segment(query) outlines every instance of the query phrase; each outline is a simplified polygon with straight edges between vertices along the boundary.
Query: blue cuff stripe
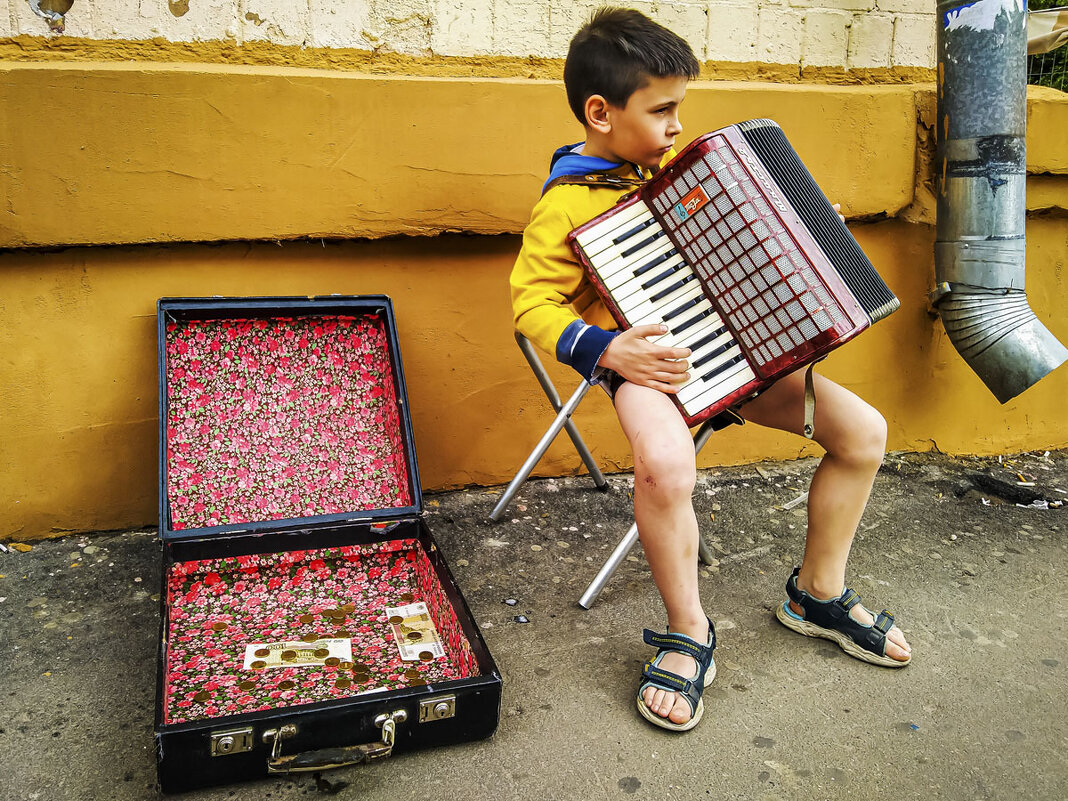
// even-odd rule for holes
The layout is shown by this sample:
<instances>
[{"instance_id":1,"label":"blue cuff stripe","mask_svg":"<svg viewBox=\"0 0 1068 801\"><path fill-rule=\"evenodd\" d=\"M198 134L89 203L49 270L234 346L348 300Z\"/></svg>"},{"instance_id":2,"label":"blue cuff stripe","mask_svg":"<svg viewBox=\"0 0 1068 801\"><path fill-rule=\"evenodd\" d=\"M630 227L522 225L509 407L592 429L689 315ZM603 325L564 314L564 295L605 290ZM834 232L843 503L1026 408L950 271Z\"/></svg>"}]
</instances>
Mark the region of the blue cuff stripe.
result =
<instances>
[{"instance_id":1,"label":"blue cuff stripe","mask_svg":"<svg viewBox=\"0 0 1068 801\"><path fill-rule=\"evenodd\" d=\"M570 366L580 373L586 380L592 382L597 363L612 340L619 333L605 331L595 326L588 325L579 320L575 320L565 329L557 343L556 356L559 361Z\"/></svg>"}]
</instances>

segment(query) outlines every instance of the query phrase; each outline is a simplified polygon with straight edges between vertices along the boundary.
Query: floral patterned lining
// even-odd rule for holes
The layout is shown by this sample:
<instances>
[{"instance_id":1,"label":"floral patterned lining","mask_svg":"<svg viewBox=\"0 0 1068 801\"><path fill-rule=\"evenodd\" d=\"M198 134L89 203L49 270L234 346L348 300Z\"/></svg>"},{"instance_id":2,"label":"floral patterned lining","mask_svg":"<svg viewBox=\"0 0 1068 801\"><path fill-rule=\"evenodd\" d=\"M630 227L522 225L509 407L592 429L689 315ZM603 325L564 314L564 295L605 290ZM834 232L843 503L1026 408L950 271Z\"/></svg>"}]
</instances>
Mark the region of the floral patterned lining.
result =
<instances>
[{"instance_id":1,"label":"floral patterned lining","mask_svg":"<svg viewBox=\"0 0 1068 801\"><path fill-rule=\"evenodd\" d=\"M174 530L256 521L304 517L361 510L403 507L411 505L407 462L384 322L378 315L174 321L166 327L167 445L167 495Z\"/></svg>"},{"instance_id":2,"label":"floral patterned lining","mask_svg":"<svg viewBox=\"0 0 1068 801\"><path fill-rule=\"evenodd\" d=\"M166 582L168 617L163 709L167 724L356 696L370 691L395 689L480 675L476 658L425 551L416 539L406 539L374 544L180 562L169 567ZM351 637L354 667L313 665L258 670L244 668L245 649L248 644L300 639L315 634L320 638ZM426 662L402 661L384 610L413 600L427 603L446 654L444 658Z\"/></svg>"}]
</instances>

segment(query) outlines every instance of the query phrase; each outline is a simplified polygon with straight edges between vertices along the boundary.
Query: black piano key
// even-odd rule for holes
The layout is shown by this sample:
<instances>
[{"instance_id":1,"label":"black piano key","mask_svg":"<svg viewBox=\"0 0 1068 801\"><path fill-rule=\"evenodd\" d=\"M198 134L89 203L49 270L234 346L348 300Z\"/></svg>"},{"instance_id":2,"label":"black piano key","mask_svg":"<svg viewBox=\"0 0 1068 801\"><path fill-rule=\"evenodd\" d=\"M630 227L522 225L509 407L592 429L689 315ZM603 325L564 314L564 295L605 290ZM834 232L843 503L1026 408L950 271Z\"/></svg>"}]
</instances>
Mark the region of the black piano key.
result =
<instances>
[{"instance_id":1,"label":"black piano key","mask_svg":"<svg viewBox=\"0 0 1068 801\"><path fill-rule=\"evenodd\" d=\"M736 365L745 361L744 354L738 354L707 373L700 376L700 380L707 381L720 375Z\"/></svg>"},{"instance_id":2,"label":"black piano key","mask_svg":"<svg viewBox=\"0 0 1068 801\"><path fill-rule=\"evenodd\" d=\"M659 301L666 297L689 282L695 279L695 276L692 274L682 279L681 279L670 286L651 296L649 300L654 303Z\"/></svg>"},{"instance_id":3,"label":"black piano key","mask_svg":"<svg viewBox=\"0 0 1068 801\"><path fill-rule=\"evenodd\" d=\"M646 272L674 256L678 254L677 250L673 248L668 251L656 257L642 266L634 270L634 277L639 277Z\"/></svg>"},{"instance_id":4,"label":"black piano key","mask_svg":"<svg viewBox=\"0 0 1068 801\"><path fill-rule=\"evenodd\" d=\"M681 264L665 270L647 281L640 285L642 289L647 290L659 282L677 273L683 266Z\"/></svg>"},{"instance_id":5,"label":"black piano key","mask_svg":"<svg viewBox=\"0 0 1068 801\"><path fill-rule=\"evenodd\" d=\"M662 319L664 323L676 317L706 299L702 295L698 296L682 304L673 310L663 315Z\"/></svg>"},{"instance_id":6,"label":"black piano key","mask_svg":"<svg viewBox=\"0 0 1068 801\"><path fill-rule=\"evenodd\" d=\"M691 368L696 369L708 363L737 345L735 341L732 340L715 349L696 361L692 363Z\"/></svg>"},{"instance_id":7,"label":"black piano key","mask_svg":"<svg viewBox=\"0 0 1068 801\"><path fill-rule=\"evenodd\" d=\"M718 328L695 342L687 346L691 351L695 351L718 338L727 332L727 328L724 326Z\"/></svg>"},{"instance_id":8,"label":"black piano key","mask_svg":"<svg viewBox=\"0 0 1068 801\"><path fill-rule=\"evenodd\" d=\"M707 309L682 323L675 328L670 330L671 333L676 335L686 330L710 315L715 313L715 310L711 307L707 308Z\"/></svg>"},{"instance_id":9,"label":"black piano key","mask_svg":"<svg viewBox=\"0 0 1068 801\"><path fill-rule=\"evenodd\" d=\"M629 238L639 233L647 227L655 223L655 218L649 216L649 218L611 240L613 244L617 245Z\"/></svg>"},{"instance_id":10,"label":"black piano key","mask_svg":"<svg viewBox=\"0 0 1068 801\"><path fill-rule=\"evenodd\" d=\"M650 236L626 250L622 251L621 256L625 258L630 256L651 244L661 237L666 235L662 228Z\"/></svg>"}]
</instances>

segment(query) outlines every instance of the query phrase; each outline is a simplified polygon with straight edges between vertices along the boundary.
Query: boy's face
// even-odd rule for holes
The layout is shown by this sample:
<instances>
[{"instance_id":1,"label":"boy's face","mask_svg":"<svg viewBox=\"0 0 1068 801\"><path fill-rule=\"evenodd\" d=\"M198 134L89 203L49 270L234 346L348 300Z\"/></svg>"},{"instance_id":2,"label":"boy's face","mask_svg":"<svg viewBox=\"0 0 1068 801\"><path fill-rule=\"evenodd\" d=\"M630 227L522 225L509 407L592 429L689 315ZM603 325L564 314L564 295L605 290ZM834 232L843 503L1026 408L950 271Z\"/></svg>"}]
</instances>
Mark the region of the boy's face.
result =
<instances>
[{"instance_id":1,"label":"boy's face","mask_svg":"<svg viewBox=\"0 0 1068 801\"><path fill-rule=\"evenodd\" d=\"M619 160L635 163L650 169L656 169L667 152L673 147L675 138L682 130L678 115L679 107L685 96L688 81L687 77L651 77L646 84L631 95L622 109L608 104L607 113L610 127L605 135L604 146Z\"/></svg>"}]
</instances>

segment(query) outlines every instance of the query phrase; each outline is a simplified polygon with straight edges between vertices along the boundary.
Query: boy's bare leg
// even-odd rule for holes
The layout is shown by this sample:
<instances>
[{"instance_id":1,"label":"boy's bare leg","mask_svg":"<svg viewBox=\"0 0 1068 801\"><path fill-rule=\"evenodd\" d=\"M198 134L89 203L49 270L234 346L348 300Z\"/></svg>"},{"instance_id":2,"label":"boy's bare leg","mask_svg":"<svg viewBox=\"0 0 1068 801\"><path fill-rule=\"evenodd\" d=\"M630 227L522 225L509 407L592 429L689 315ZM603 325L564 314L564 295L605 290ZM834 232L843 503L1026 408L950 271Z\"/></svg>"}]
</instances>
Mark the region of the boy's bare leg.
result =
<instances>
[{"instance_id":1,"label":"boy's bare leg","mask_svg":"<svg viewBox=\"0 0 1068 801\"><path fill-rule=\"evenodd\" d=\"M797 582L799 588L820 599L838 598L845 585L845 569L854 535L885 452L886 424L880 413L851 392L822 376L815 374L815 441L827 450L811 481L808 502L808 523L804 556ZM740 408L740 415L754 423L800 434L803 428L804 392L804 370L785 377L752 401ZM888 635L885 655L898 660L907 659L911 650L900 629L895 626ZM873 617L858 603L850 613L859 623L871 625ZM803 610L791 601L790 608L802 616Z\"/></svg>"},{"instance_id":2,"label":"boy's bare leg","mask_svg":"<svg viewBox=\"0 0 1068 801\"><path fill-rule=\"evenodd\" d=\"M659 391L627 382L616 393L614 404L623 429L631 444L635 464L634 513L645 556L666 609L669 630L684 634L701 643L708 641L708 623L699 597L697 567L698 526L692 503L692 494L696 479L695 452L691 435L671 397ZM651 711L676 723L690 720L691 710L686 700L673 692L648 687L642 698ZM660 663L664 669L684 677L696 675L696 662L688 656L669 651Z\"/></svg>"}]
</instances>

